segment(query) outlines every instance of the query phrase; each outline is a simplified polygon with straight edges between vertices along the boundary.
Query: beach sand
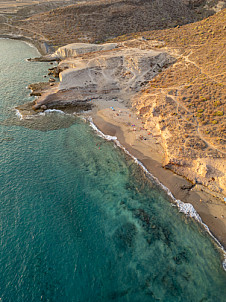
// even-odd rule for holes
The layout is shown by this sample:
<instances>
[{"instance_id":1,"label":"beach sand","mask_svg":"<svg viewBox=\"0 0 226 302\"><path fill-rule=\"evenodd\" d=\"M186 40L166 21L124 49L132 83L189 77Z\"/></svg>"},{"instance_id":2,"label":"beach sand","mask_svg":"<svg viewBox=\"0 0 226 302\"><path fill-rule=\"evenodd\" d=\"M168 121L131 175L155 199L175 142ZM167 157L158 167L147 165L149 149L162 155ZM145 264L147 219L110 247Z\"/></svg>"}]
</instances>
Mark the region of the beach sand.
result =
<instances>
[{"instance_id":1,"label":"beach sand","mask_svg":"<svg viewBox=\"0 0 226 302\"><path fill-rule=\"evenodd\" d=\"M212 234L218 239L226 250L226 209L224 201L206 192L202 186L194 186L191 190L182 188L188 188L192 185L189 181L167 169L163 168L162 164L164 157L164 151L161 145L159 136L144 129L142 121L131 109L125 106L122 102L116 101L108 102L100 100L95 102L95 109L90 113L94 123L98 128L102 132L106 135L116 136L121 145L127 149L130 154L137 158L147 169L152 175L158 178L158 180L170 190L175 198L187 203L192 204L204 223L208 226Z\"/></svg>"}]
</instances>

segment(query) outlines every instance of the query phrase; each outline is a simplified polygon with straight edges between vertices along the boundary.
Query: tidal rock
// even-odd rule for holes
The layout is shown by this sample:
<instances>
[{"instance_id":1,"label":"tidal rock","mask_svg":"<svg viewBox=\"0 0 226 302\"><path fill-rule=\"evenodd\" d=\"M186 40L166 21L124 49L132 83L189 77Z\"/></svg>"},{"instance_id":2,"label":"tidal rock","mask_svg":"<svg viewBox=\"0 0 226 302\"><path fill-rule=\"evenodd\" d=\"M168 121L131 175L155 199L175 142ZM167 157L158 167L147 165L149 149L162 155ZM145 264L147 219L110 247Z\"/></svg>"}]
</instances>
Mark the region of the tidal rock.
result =
<instances>
[{"instance_id":1,"label":"tidal rock","mask_svg":"<svg viewBox=\"0 0 226 302\"><path fill-rule=\"evenodd\" d=\"M47 108L47 106L46 105L42 105L40 108L43 110L46 110Z\"/></svg>"}]
</instances>

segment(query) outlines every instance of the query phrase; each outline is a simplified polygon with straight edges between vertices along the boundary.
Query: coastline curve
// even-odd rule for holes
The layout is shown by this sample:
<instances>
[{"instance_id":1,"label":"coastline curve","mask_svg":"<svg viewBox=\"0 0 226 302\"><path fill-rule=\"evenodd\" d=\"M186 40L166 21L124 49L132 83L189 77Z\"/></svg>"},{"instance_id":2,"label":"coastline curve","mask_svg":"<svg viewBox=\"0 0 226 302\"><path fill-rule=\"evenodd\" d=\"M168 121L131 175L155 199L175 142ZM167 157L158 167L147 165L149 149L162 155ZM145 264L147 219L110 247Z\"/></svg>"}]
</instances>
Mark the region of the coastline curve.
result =
<instances>
[{"instance_id":1,"label":"coastline curve","mask_svg":"<svg viewBox=\"0 0 226 302\"><path fill-rule=\"evenodd\" d=\"M147 177L153 181L164 190L171 199L173 203L172 202L172 206L177 206L178 210L185 215L191 218L193 218L199 223L203 226L206 231L214 241L215 242L217 247L219 248L223 255L224 261L223 259L222 265L225 272L226 270L226 251L223 246L220 242L212 233L209 228L202 220L200 216L195 209L192 204L188 203L185 203L180 200L175 198L172 193L166 186L161 183L157 177L156 177L150 172L148 170L141 161L140 161L127 150L118 140L116 136L105 135L93 122L92 117L88 117L87 119L83 118L88 121L90 125L90 126L97 134L98 135L104 139L110 141L112 141L129 156L133 159L135 163L141 167L145 173Z\"/></svg>"}]
</instances>

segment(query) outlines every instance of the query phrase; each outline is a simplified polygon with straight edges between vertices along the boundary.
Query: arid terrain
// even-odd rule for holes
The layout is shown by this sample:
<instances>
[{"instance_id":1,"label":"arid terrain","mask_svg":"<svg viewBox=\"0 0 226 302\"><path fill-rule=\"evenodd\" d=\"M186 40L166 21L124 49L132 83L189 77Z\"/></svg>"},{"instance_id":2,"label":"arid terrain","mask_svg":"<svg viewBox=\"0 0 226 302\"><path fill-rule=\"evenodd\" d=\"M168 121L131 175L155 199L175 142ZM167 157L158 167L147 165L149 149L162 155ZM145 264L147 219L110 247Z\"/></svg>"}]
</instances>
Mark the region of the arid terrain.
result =
<instances>
[{"instance_id":1,"label":"arid terrain","mask_svg":"<svg viewBox=\"0 0 226 302\"><path fill-rule=\"evenodd\" d=\"M43 36L38 34L32 30L24 30L19 26L17 26L17 22L21 20L26 19L34 15L50 11L50 10L69 5L78 1L72 0L20 0L22 1L14 0L0 0L0 37L6 37L20 39L25 40L31 42L38 48L41 53L44 53L53 51L53 48L46 44L49 41Z\"/></svg>"},{"instance_id":2,"label":"arid terrain","mask_svg":"<svg viewBox=\"0 0 226 302\"><path fill-rule=\"evenodd\" d=\"M203 21L169 30L151 32L143 35L147 39L155 39L165 42L165 48L177 59L176 63L164 70L147 85L133 100L133 106L144 119L147 127L154 119L162 137L166 152L165 165L176 172L185 176L193 181L199 182L218 192L225 192L226 185L225 180L226 131L225 108L225 72L226 68L225 49L225 31L224 22L226 18L226 10L223 11Z\"/></svg>"},{"instance_id":3,"label":"arid terrain","mask_svg":"<svg viewBox=\"0 0 226 302\"><path fill-rule=\"evenodd\" d=\"M0 3L0 35L7 34L21 35L40 42L47 42L56 47L62 46L70 43L79 42L100 43L117 36L133 32L138 32L147 30L169 28L200 20L214 13L225 5L225 2L217 0L212 1L204 0L157 0L153 1L143 0L130 0L86 1L50 1L5 1Z\"/></svg>"},{"instance_id":4,"label":"arid terrain","mask_svg":"<svg viewBox=\"0 0 226 302\"><path fill-rule=\"evenodd\" d=\"M23 15L23 17L36 13L45 11L56 8L56 7L69 4L74 2L76 1L66 0L57 0L59 1L53 0L20 0L22 1L14 0L2 0L0 4L0 10L1 14L10 15L14 15L18 17Z\"/></svg>"},{"instance_id":5,"label":"arid terrain","mask_svg":"<svg viewBox=\"0 0 226 302\"><path fill-rule=\"evenodd\" d=\"M226 16L225 1L203 1L193 0L169 1L165 0L153 1L114 1L86 2L58 8L47 12L43 9L43 13L19 16L20 9L14 17L0 24L0 35L15 35L29 38L35 43L47 44L57 51L53 54L42 57L42 60L59 60L58 67L50 71L51 77L50 83L30 86L34 94L40 97L30 104L23 105L18 108L24 120L19 122L27 127L26 116L54 108L76 111L93 109L93 118L103 132L107 129L119 129L108 133L119 135L127 148L147 166L177 197L187 202L192 202L193 196L190 190L211 193L201 198L207 201L204 205L200 203L202 199L194 204L204 220L211 213L208 224L214 232L216 227L222 231L218 237L223 242L226 218L224 199L226 192L225 178L226 166L225 76L225 24ZM178 177L171 182L169 176L162 178L162 174L168 175L170 170L190 181L185 183ZM207 196L216 196L220 201L216 207L209 201L212 197ZM154 163L147 162L149 157L158 163L158 173ZM60 83L54 81L53 76L59 76ZM42 48L43 54L48 51Z\"/></svg>"},{"instance_id":6,"label":"arid terrain","mask_svg":"<svg viewBox=\"0 0 226 302\"><path fill-rule=\"evenodd\" d=\"M225 145L226 141L225 132L226 128L225 117L225 31L224 23L226 10L224 10L212 17L197 23L171 29L142 34L145 39L154 39L165 42L164 48L177 59L176 63L164 70L147 85L133 100L133 107L145 121L146 127L153 124L153 119L161 134L166 151L165 166L185 176L193 181L199 182L218 192L226 188L225 177Z\"/></svg>"},{"instance_id":7,"label":"arid terrain","mask_svg":"<svg viewBox=\"0 0 226 302\"><path fill-rule=\"evenodd\" d=\"M43 108L64 107L65 103L74 104L74 100L86 103L90 99L120 99L128 106L132 106L148 131L153 132L158 131L165 154L163 162L164 167L186 177L194 183L204 185L217 194L225 194L226 185L225 180L225 132L226 128L225 119L225 57L224 24L226 9L202 21L171 29L161 30L140 33L140 38L137 39L138 34L125 35L114 39L117 44L107 44L109 49L102 49L98 46L86 44L74 44L59 49L54 56L62 61L59 65L61 82L58 88L53 87L48 96L41 97L33 108L38 109Z\"/></svg>"}]
</instances>

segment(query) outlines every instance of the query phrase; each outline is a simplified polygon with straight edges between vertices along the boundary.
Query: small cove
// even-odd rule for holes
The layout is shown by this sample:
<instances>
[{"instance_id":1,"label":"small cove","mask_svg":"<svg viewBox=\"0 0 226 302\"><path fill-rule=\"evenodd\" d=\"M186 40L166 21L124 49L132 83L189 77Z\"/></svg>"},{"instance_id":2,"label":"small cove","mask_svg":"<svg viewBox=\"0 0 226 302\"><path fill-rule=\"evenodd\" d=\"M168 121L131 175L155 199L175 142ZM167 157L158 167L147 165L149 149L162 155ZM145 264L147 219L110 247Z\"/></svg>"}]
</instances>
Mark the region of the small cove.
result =
<instances>
[{"instance_id":1,"label":"small cove","mask_svg":"<svg viewBox=\"0 0 226 302\"><path fill-rule=\"evenodd\" d=\"M0 298L4 301L146 301L224 301L226 275L222 267L222 259L219 250L201 226L196 222L180 213L171 204L168 195L145 176L144 172L125 154L111 142L106 141L96 135L89 125L78 119L55 113L40 117L38 121L29 121L25 128L15 124L15 113L12 108L29 100L27 85L32 82L41 81L48 68L49 64L26 62L26 58L37 55L37 50L20 41L0 40L1 60L0 76L1 86L1 102L0 131L1 135L0 180L1 189L0 202L0 219L1 241L0 264L1 277L0 284ZM7 119L13 123L6 125L2 122ZM39 129L40 123L47 125Z\"/></svg>"}]
</instances>

